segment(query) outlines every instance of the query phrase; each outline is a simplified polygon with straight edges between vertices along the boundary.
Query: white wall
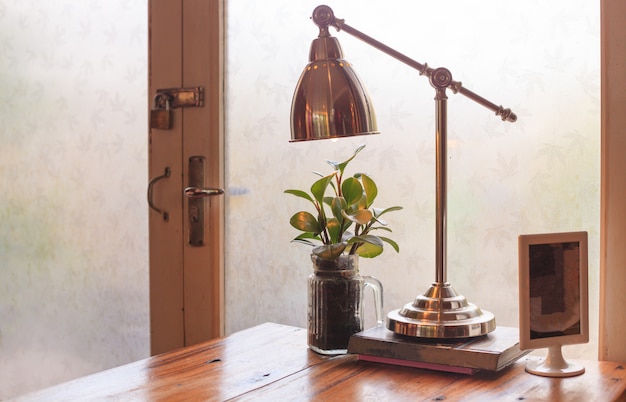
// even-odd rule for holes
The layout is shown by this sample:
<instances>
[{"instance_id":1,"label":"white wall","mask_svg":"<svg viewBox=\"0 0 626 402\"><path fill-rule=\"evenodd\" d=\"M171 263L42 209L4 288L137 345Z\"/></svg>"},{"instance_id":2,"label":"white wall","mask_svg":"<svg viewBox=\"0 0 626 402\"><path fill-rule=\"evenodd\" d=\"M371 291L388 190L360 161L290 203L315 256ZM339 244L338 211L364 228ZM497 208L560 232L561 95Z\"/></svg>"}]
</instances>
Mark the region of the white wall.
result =
<instances>
[{"instance_id":1,"label":"white wall","mask_svg":"<svg viewBox=\"0 0 626 402\"><path fill-rule=\"evenodd\" d=\"M517 124L503 123L487 110L459 95L449 94L449 149L448 280L472 302L496 315L497 325L518 326L517 238L519 234L584 230L589 231L591 336L589 345L564 348L567 357L583 356L595 360L597 352L599 238L600 130L600 77L599 2L590 1L531 1L521 2L446 0L434 2L355 0L337 0L329 3L338 18L423 63L449 68L457 81L493 102L513 109L519 116ZM350 166L370 173L379 185L380 206L402 205L404 210L387 217L402 251L397 255L391 250L374 260L361 260L361 272L378 276L385 286L385 310L398 308L426 290L435 277L434 254L434 90L415 71L344 33L331 29L368 88L376 109L381 135L331 142L288 144L290 103L295 85L307 61L310 43L317 35L317 28L309 18L319 0L262 2L241 0L228 2L227 61L227 183L231 188L227 206L226 287L227 331L232 332L267 320L302 326L306 324L305 279L312 269L306 246L289 243L296 233L287 223L292 214L307 207L305 202L282 193L287 188L309 189L315 170L330 172L324 161L346 159L360 142L368 146Z\"/></svg>"},{"instance_id":2,"label":"white wall","mask_svg":"<svg viewBox=\"0 0 626 402\"><path fill-rule=\"evenodd\" d=\"M147 208L145 198L147 178L147 76L147 1L140 0L81 1L77 0L19 1L0 0L0 399L149 356Z\"/></svg>"}]
</instances>

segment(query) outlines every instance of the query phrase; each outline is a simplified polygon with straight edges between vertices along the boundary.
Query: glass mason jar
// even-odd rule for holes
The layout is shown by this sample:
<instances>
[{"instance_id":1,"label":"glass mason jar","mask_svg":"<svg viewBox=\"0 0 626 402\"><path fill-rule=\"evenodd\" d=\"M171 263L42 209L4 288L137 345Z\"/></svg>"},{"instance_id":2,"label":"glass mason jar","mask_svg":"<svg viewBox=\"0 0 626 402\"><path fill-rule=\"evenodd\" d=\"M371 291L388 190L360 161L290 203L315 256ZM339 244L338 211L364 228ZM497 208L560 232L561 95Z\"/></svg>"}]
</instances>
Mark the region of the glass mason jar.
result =
<instances>
[{"instance_id":1,"label":"glass mason jar","mask_svg":"<svg viewBox=\"0 0 626 402\"><path fill-rule=\"evenodd\" d=\"M328 355L346 354L350 336L363 330L364 321L363 312L363 295L365 287L370 287L374 294L377 324L382 324L382 284L376 278L369 276L362 277L359 273L358 267L359 257L355 255L341 255L337 260L327 260L312 254L311 258L313 263L314 272L308 277L308 346L315 352Z\"/></svg>"}]
</instances>

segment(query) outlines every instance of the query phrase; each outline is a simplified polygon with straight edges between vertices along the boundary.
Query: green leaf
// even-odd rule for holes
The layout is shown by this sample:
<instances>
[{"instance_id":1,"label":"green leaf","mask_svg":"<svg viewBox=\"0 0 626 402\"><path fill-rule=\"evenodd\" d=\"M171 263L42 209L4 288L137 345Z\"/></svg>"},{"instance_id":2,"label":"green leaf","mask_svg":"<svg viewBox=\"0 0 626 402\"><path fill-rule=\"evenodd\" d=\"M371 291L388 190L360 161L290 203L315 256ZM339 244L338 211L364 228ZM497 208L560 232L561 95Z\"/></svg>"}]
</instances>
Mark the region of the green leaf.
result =
<instances>
[{"instance_id":1,"label":"green leaf","mask_svg":"<svg viewBox=\"0 0 626 402\"><path fill-rule=\"evenodd\" d=\"M310 246L314 246L317 244L310 240L321 241L321 239L318 234L316 234L308 232L303 232L292 240L292 242L303 244Z\"/></svg>"},{"instance_id":2,"label":"green leaf","mask_svg":"<svg viewBox=\"0 0 626 402\"><path fill-rule=\"evenodd\" d=\"M341 240L344 242L350 241L348 240L353 237L354 237L354 233L351 231L344 229L344 231L342 235L343 236ZM351 222L350 223L351 225Z\"/></svg>"},{"instance_id":3,"label":"green leaf","mask_svg":"<svg viewBox=\"0 0 626 402\"><path fill-rule=\"evenodd\" d=\"M335 198L336 197L330 196L325 196L323 199L323 203L329 206L332 206L332 203Z\"/></svg>"},{"instance_id":4,"label":"green leaf","mask_svg":"<svg viewBox=\"0 0 626 402\"><path fill-rule=\"evenodd\" d=\"M299 241L307 243L312 244L308 239L316 240L321 241L319 234L308 232L303 232L291 241Z\"/></svg>"},{"instance_id":5,"label":"green leaf","mask_svg":"<svg viewBox=\"0 0 626 402\"><path fill-rule=\"evenodd\" d=\"M363 193L363 194L357 205L359 207L356 209L368 209L367 200L365 193Z\"/></svg>"},{"instance_id":6,"label":"green leaf","mask_svg":"<svg viewBox=\"0 0 626 402\"><path fill-rule=\"evenodd\" d=\"M365 174L360 174L361 182L362 182L366 197L367 201L366 208L370 208L378 194L378 190L375 183L369 176Z\"/></svg>"},{"instance_id":7,"label":"green leaf","mask_svg":"<svg viewBox=\"0 0 626 402\"><path fill-rule=\"evenodd\" d=\"M353 237L348 241L348 245L355 244L355 243L360 244L355 253L362 257L367 258L373 258L379 255L383 252L383 241L378 236L370 235L365 235L361 236L357 236Z\"/></svg>"},{"instance_id":8,"label":"green leaf","mask_svg":"<svg viewBox=\"0 0 626 402\"><path fill-rule=\"evenodd\" d=\"M355 177L351 177L344 180L341 188L342 190L342 194L346 201L347 205L352 205L359 202L359 201L363 196L363 188L360 182Z\"/></svg>"},{"instance_id":9,"label":"green leaf","mask_svg":"<svg viewBox=\"0 0 626 402\"><path fill-rule=\"evenodd\" d=\"M387 226L387 222L383 220L376 217L372 218L375 219L376 222L384 226Z\"/></svg>"},{"instance_id":10,"label":"green leaf","mask_svg":"<svg viewBox=\"0 0 626 402\"><path fill-rule=\"evenodd\" d=\"M375 245L382 248L383 247L383 243L380 237L373 235L364 235L362 236L355 236L351 238L348 242L348 246L349 245L356 243L366 243L370 244Z\"/></svg>"},{"instance_id":11,"label":"green leaf","mask_svg":"<svg viewBox=\"0 0 626 402\"><path fill-rule=\"evenodd\" d=\"M370 221L373 217L372 212L366 209L361 209L359 210L358 210L352 214L348 214L344 212L343 211L343 216L353 222L354 222L358 224L365 225L370 222Z\"/></svg>"},{"instance_id":12,"label":"green leaf","mask_svg":"<svg viewBox=\"0 0 626 402\"><path fill-rule=\"evenodd\" d=\"M289 190L285 190L284 193L292 194L298 197L304 198L305 199L313 203L314 203L314 201L311 196L307 193L301 190L291 189L287 189Z\"/></svg>"},{"instance_id":13,"label":"green leaf","mask_svg":"<svg viewBox=\"0 0 626 402\"><path fill-rule=\"evenodd\" d=\"M326 227L332 243L338 243L342 240L340 239L341 233L341 225L337 218L331 218L327 220Z\"/></svg>"},{"instance_id":14,"label":"green leaf","mask_svg":"<svg viewBox=\"0 0 626 402\"><path fill-rule=\"evenodd\" d=\"M345 243L338 243L340 244L325 245L317 246L311 251L318 256L325 259L332 260L338 258L343 252L347 246Z\"/></svg>"},{"instance_id":15,"label":"green leaf","mask_svg":"<svg viewBox=\"0 0 626 402\"><path fill-rule=\"evenodd\" d=\"M318 203L322 204L325 193L329 183L335 175L335 173L331 174L323 177L315 182L311 187L311 192L314 198Z\"/></svg>"},{"instance_id":16,"label":"green leaf","mask_svg":"<svg viewBox=\"0 0 626 402\"><path fill-rule=\"evenodd\" d=\"M333 211L333 216L338 219L342 219L344 218L342 212L347 208L347 204L345 199L342 197L333 197L331 203L330 202L332 213Z\"/></svg>"},{"instance_id":17,"label":"green leaf","mask_svg":"<svg viewBox=\"0 0 626 402\"><path fill-rule=\"evenodd\" d=\"M383 230L388 232L392 232L393 231L389 228L382 226L372 226L371 228L370 226L370 231L373 230Z\"/></svg>"},{"instance_id":18,"label":"green leaf","mask_svg":"<svg viewBox=\"0 0 626 402\"><path fill-rule=\"evenodd\" d=\"M365 144L361 144L355 151L353 155L348 159L345 161L340 163L332 161L327 161L334 169L340 171L341 175L343 175L343 171L344 173L346 167L350 161L354 159L359 152L364 149L366 145Z\"/></svg>"},{"instance_id":19,"label":"green leaf","mask_svg":"<svg viewBox=\"0 0 626 402\"><path fill-rule=\"evenodd\" d=\"M396 242L391 239L384 237L380 237L381 240L391 245L395 250L395 251L399 253L399 246Z\"/></svg>"},{"instance_id":20,"label":"green leaf","mask_svg":"<svg viewBox=\"0 0 626 402\"><path fill-rule=\"evenodd\" d=\"M402 210L403 208L399 206L393 206L395 207L384 208L386 209L376 208L372 208L373 213L375 217L379 217L386 213L394 211Z\"/></svg>"},{"instance_id":21,"label":"green leaf","mask_svg":"<svg viewBox=\"0 0 626 402\"><path fill-rule=\"evenodd\" d=\"M361 257L366 258L373 258L383 253L383 248L376 245L374 245L370 243L363 243L357 248L356 253L357 254Z\"/></svg>"},{"instance_id":22,"label":"green leaf","mask_svg":"<svg viewBox=\"0 0 626 402\"><path fill-rule=\"evenodd\" d=\"M321 228L317 220L311 213L304 211L300 211L293 215L290 220L290 224L295 228L302 231L307 232L316 233L320 233L322 229Z\"/></svg>"}]
</instances>

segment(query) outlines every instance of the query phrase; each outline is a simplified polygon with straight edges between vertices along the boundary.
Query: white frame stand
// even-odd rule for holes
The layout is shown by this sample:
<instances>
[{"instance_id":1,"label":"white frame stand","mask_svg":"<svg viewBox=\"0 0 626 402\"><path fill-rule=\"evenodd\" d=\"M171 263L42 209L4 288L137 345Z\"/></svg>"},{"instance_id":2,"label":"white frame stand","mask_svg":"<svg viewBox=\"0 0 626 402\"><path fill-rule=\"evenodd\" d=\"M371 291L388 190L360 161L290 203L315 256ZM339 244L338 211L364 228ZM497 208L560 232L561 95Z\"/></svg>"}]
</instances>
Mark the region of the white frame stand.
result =
<instances>
[{"instance_id":1,"label":"white frame stand","mask_svg":"<svg viewBox=\"0 0 626 402\"><path fill-rule=\"evenodd\" d=\"M584 366L574 363L568 363L563 357L561 349L561 345L557 345L548 347L548 356L542 361L533 361L526 364L526 372L536 375L547 377L570 377L580 375L585 372Z\"/></svg>"}]
</instances>

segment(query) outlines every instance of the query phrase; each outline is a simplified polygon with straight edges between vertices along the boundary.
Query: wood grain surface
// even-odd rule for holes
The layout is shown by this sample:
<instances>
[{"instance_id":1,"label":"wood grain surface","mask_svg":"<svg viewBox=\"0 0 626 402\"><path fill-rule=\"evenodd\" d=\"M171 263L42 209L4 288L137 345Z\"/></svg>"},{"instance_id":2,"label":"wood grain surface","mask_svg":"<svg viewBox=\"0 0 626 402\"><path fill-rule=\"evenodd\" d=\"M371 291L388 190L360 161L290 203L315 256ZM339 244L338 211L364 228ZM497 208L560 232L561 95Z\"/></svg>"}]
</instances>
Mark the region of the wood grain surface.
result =
<instances>
[{"instance_id":1,"label":"wood grain surface","mask_svg":"<svg viewBox=\"0 0 626 402\"><path fill-rule=\"evenodd\" d=\"M273 401L299 400L342 401L593 401L626 401L626 371L623 364L610 362L576 361L586 367L586 373L576 377L557 379L535 376L524 372L525 362L534 357L526 357L509 367L498 372L481 371L473 375L448 373L359 361L354 354L326 358L307 349L305 329L276 324L267 323L231 335L177 350L78 379L30 394L18 399L25 401L73 401L77 400L214 401L236 400Z\"/></svg>"}]
</instances>

